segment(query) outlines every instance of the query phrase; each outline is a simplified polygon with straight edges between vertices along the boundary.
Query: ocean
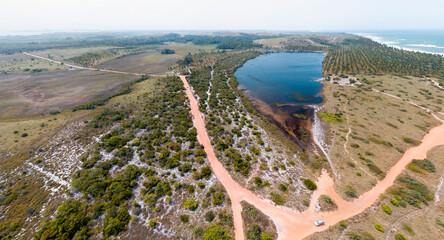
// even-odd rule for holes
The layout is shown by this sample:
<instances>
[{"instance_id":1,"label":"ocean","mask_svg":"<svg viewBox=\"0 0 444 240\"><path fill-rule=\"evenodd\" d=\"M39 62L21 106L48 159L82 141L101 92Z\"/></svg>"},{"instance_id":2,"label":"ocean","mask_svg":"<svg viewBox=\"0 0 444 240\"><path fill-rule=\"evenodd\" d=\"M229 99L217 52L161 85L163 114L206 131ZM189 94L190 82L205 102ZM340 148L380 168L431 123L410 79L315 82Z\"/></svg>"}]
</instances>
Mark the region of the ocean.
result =
<instances>
[{"instance_id":1,"label":"ocean","mask_svg":"<svg viewBox=\"0 0 444 240\"><path fill-rule=\"evenodd\" d=\"M439 54L444 56L444 30L402 30L397 30L395 31L382 31L356 32L352 34L354 34L369 38L377 42L381 43L406 50L424 52L430 53Z\"/></svg>"}]
</instances>

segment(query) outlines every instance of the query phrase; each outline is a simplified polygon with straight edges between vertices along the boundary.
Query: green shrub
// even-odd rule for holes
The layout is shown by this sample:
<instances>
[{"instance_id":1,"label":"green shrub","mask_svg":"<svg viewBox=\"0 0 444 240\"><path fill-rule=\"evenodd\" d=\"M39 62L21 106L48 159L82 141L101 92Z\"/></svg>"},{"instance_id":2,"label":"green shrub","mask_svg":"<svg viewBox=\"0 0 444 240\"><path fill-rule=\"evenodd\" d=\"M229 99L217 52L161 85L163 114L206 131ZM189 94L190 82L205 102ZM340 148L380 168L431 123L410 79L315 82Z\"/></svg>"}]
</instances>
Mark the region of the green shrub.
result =
<instances>
[{"instance_id":1,"label":"green shrub","mask_svg":"<svg viewBox=\"0 0 444 240\"><path fill-rule=\"evenodd\" d=\"M399 207L399 202L395 199L390 199L390 201L392 204L393 205L396 207Z\"/></svg>"},{"instance_id":2,"label":"green shrub","mask_svg":"<svg viewBox=\"0 0 444 240\"><path fill-rule=\"evenodd\" d=\"M380 225L378 224L374 224L374 226L378 231L383 232L384 232L384 228Z\"/></svg>"},{"instance_id":3,"label":"green shrub","mask_svg":"<svg viewBox=\"0 0 444 240\"><path fill-rule=\"evenodd\" d=\"M356 198L357 196L356 189L349 185L346 188L345 194L347 194L345 195L351 198Z\"/></svg>"},{"instance_id":4,"label":"green shrub","mask_svg":"<svg viewBox=\"0 0 444 240\"><path fill-rule=\"evenodd\" d=\"M283 184L281 184L283 183L279 184L279 189L284 192L288 191L287 190L287 187Z\"/></svg>"},{"instance_id":5,"label":"green shrub","mask_svg":"<svg viewBox=\"0 0 444 240\"><path fill-rule=\"evenodd\" d=\"M103 228L103 232L106 239L110 236L116 236L121 232L125 231L127 229L127 225L131 217L125 207L118 209L118 211L116 207L112 207L107 210L107 212L104 223Z\"/></svg>"},{"instance_id":6,"label":"green shrub","mask_svg":"<svg viewBox=\"0 0 444 240\"><path fill-rule=\"evenodd\" d=\"M415 145L419 145L420 143L420 141L415 140L408 137L404 137L403 140L404 142L410 144Z\"/></svg>"},{"instance_id":7,"label":"green shrub","mask_svg":"<svg viewBox=\"0 0 444 240\"><path fill-rule=\"evenodd\" d=\"M358 144L352 143L349 145L353 148L359 148L360 146Z\"/></svg>"},{"instance_id":8,"label":"green shrub","mask_svg":"<svg viewBox=\"0 0 444 240\"><path fill-rule=\"evenodd\" d=\"M264 232L262 232L261 236L261 240L273 240L273 238L268 235Z\"/></svg>"},{"instance_id":9,"label":"green shrub","mask_svg":"<svg viewBox=\"0 0 444 240\"><path fill-rule=\"evenodd\" d=\"M436 222L439 226L444 227L444 222L443 222L439 219L437 217Z\"/></svg>"},{"instance_id":10,"label":"green shrub","mask_svg":"<svg viewBox=\"0 0 444 240\"><path fill-rule=\"evenodd\" d=\"M389 215L391 215L392 211L392 209L387 205L382 205L382 210Z\"/></svg>"},{"instance_id":11,"label":"green shrub","mask_svg":"<svg viewBox=\"0 0 444 240\"><path fill-rule=\"evenodd\" d=\"M303 182L306 187L310 190L316 190L317 188L317 186L312 180L308 179L303 179Z\"/></svg>"},{"instance_id":12,"label":"green shrub","mask_svg":"<svg viewBox=\"0 0 444 240\"><path fill-rule=\"evenodd\" d=\"M256 240L260 240L261 235L262 231L259 225L257 224L251 224L247 229L246 233L247 239Z\"/></svg>"},{"instance_id":13,"label":"green shrub","mask_svg":"<svg viewBox=\"0 0 444 240\"><path fill-rule=\"evenodd\" d=\"M212 211L207 211L205 214L205 220L208 222L212 222L214 220L215 216L214 212Z\"/></svg>"},{"instance_id":14,"label":"green shrub","mask_svg":"<svg viewBox=\"0 0 444 240\"><path fill-rule=\"evenodd\" d=\"M263 183L262 179L259 177L255 177L254 180L254 184L257 185L255 186L260 188L264 185L262 185Z\"/></svg>"},{"instance_id":15,"label":"green shrub","mask_svg":"<svg viewBox=\"0 0 444 240\"><path fill-rule=\"evenodd\" d=\"M151 229L155 229L157 225L157 221L152 219L148 222L150 223L148 225Z\"/></svg>"},{"instance_id":16,"label":"green shrub","mask_svg":"<svg viewBox=\"0 0 444 240\"><path fill-rule=\"evenodd\" d=\"M213 195L213 205L215 206L219 206L223 204L225 196L223 193L219 192L218 192Z\"/></svg>"},{"instance_id":17,"label":"green shrub","mask_svg":"<svg viewBox=\"0 0 444 240\"><path fill-rule=\"evenodd\" d=\"M86 211L87 208L86 205L76 200L68 200L59 207L57 211L56 215L54 219L50 221L45 223L41 229L35 234L35 239L73 239L75 235L79 239L86 239L93 234L91 230L88 226L90 222L90 220Z\"/></svg>"},{"instance_id":18,"label":"green shrub","mask_svg":"<svg viewBox=\"0 0 444 240\"><path fill-rule=\"evenodd\" d=\"M339 222L339 225L342 230L343 229L347 228L348 225L346 221L342 220Z\"/></svg>"},{"instance_id":19,"label":"green shrub","mask_svg":"<svg viewBox=\"0 0 444 240\"><path fill-rule=\"evenodd\" d=\"M196 210L198 206L197 202L193 199L183 199L183 202L184 208L188 209L192 211Z\"/></svg>"},{"instance_id":20,"label":"green shrub","mask_svg":"<svg viewBox=\"0 0 444 240\"><path fill-rule=\"evenodd\" d=\"M423 169L429 172L435 172L436 170L434 164L430 161L426 159L422 160L413 159L411 163L409 163L408 168L413 171L418 172L422 172L417 170L413 167L419 167L417 168Z\"/></svg>"},{"instance_id":21,"label":"green shrub","mask_svg":"<svg viewBox=\"0 0 444 240\"><path fill-rule=\"evenodd\" d=\"M275 192L271 192L270 195L271 193L271 200L277 205L282 205L284 204L284 200L279 193Z\"/></svg>"},{"instance_id":22,"label":"green shrub","mask_svg":"<svg viewBox=\"0 0 444 240\"><path fill-rule=\"evenodd\" d=\"M400 201L398 202L401 207L406 208L407 206L405 202L404 201Z\"/></svg>"},{"instance_id":23,"label":"green shrub","mask_svg":"<svg viewBox=\"0 0 444 240\"><path fill-rule=\"evenodd\" d=\"M189 215L183 214L181 215L180 216L180 220L184 223L188 223L189 221Z\"/></svg>"},{"instance_id":24,"label":"green shrub","mask_svg":"<svg viewBox=\"0 0 444 240\"><path fill-rule=\"evenodd\" d=\"M406 230L410 235L414 235L413 229L409 226L406 224L402 224L404 230Z\"/></svg>"},{"instance_id":25,"label":"green shrub","mask_svg":"<svg viewBox=\"0 0 444 240\"><path fill-rule=\"evenodd\" d=\"M349 231L345 234L350 238L348 239L355 240L362 240L361 236L358 234L352 231Z\"/></svg>"},{"instance_id":26,"label":"green shrub","mask_svg":"<svg viewBox=\"0 0 444 240\"><path fill-rule=\"evenodd\" d=\"M345 122L345 119L340 116L342 115L338 114L334 114L326 112L319 112L318 115L320 117L324 120L329 123L337 124L338 123Z\"/></svg>"},{"instance_id":27,"label":"green shrub","mask_svg":"<svg viewBox=\"0 0 444 240\"><path fill-rule=\"evenodd\" d=\"M205 240L231 240L234 239L230 236L229 231L217 225L210 225L205 231L203 238Z\"/></svg>"},{"instance_id":28,"label":"green shrub","mask_svg":"<svg viewBox=\"0 0 444 240\"><path fill-rule=\"evenodd\" d=\"M406 239L403 235L399 233L400 234L396 234L395 236L395 240L406 240Z\"/></svg>"}]
</instances>

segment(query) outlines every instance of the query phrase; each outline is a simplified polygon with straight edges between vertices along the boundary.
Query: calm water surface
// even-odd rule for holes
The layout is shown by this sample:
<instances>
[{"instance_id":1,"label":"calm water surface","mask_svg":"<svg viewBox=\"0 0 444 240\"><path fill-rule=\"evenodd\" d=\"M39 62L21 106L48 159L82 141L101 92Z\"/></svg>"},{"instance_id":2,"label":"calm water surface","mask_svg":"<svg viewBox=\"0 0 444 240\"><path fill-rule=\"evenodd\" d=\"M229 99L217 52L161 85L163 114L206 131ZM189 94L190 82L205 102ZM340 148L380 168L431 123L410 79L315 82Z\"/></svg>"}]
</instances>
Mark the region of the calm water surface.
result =
<instances>
[{"instance_id":1,"label":"calm water surface","mask_svg":"<svg viewBox=\"0 0 444 240\"><path fill-rule=\"evenodd\" d=\"M322 84L315 80L322 79L322 62L325 54L321 53L273 53L262 55L248 61L234 73L241 86L246 89L248 95L259 99L268 104L275 106L275 104L286 104L285 109L294 112L298 112L302 106L307 105L319 104L323 101L320 92Z\"/></svg>"}]
</instances>

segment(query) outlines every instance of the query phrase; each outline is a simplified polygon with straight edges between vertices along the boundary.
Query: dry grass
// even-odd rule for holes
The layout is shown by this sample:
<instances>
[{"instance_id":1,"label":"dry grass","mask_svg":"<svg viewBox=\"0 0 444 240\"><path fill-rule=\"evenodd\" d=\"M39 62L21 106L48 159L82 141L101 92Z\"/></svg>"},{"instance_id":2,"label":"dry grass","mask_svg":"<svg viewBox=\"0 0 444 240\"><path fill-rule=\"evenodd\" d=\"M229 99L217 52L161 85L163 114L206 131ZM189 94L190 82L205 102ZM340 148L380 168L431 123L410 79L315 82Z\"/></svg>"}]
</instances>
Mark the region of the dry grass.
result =
<instances>
[{"instance_id":1,"label":"dry grass","mask_svg":"<svg viewBox=\"0 0 444 240\"><path fill-rule=\"evenodd\" d=\"M174 66L178 60L182 59L183 57L189 53L196 53L202 51L210 51L215 49L216 45L195 45L190 43L186 44L172 43L168 43L164 45L160 45L155 47L157 49L163 49L167 48L170 49L175 50L176 54L162 54L157 51L150 51L143 53L123 57L113 60L109 61L99 66L101 68L112 70L116 70L132 72L151 74L159 74L168 71L170 67Z\"/></svg>"},{"instance_id":2,"label":"dry grass","mask_svg":"<svg viewBox=\"0 0 444 240\"><path fill-rule=\"evenodd\" d=\"M392 76L380 76L376 77L358 76L359 79L367 78L369 84L364 84L360 87L342 86L335 84L325 83L323 90L325 100L322 111L341 114L346 122L328 125L329 145L329 153L341 176L336 185L339 192L343 193L347 185L354 186L358 191L358 195L370 189L379 179L383 178L385 172L401 158L402 152L413 145L404 141L405 136L419 142L429 129L440 124L426 110L419 108L402 99L394 98L375 91L384 89L386 93L403 86L410 86L405 88L408 96L418 95L419 86L430 91L432 99L427 99L423 97L418 97L422 104L433 107L435 98L441 93L433 86L427 85L419 78L406 79ZM372 162L375 166L369 167ZM348 152L344 148L344 143ZM381 172L377 174L380 168Z\"/></svg>"},{"instance_id":3,"label":"dry grass","mask_svg":"<svg viewBox=\"0 0 444 240\"><path fill-rule=\"evenodd\" d=\"M39 115L41 113L48 113L52 110L56 110L60 111L64 109L73 107L99 97L105 96L117 90L123 84L137 78L136 76L88 71L70 71L51 73L45 73L28 75L18 74L11 74L7 75L0 80L0 119L9 119L20 118Z\"/></svg>"},{"instance_id":4,"label":"dry grass","mask_svg":"<svg viewBox=\"0 0 444 240\"><path fill-rule=\"evenodd\" d=\"M254 43L261 44L265 46L272 47L279 46L288 41L291 37L283 37L281 38L276 38L260 39L254 40Z\"/></svg>"},{"instance_id":5,"label":"dry grass","mask_svg":"<svg viewBox=\"0 0 444 240\"><path fill-rule=\"evenodd\" d=\"M345 235L346 232L352 231L361 235L366 232L371 234L376 239L394 239L394 235L400 233L408 239L442 239L444 232L444 227L437 224L437 219L444 221L444 203L442 199L444 196L443 190L437 192L440 197L440 201L436 202L436 198L427 205L422 205L420 209L407 204L406 208L394 206L389 200L395 198L389 192L390 190L383 195L380 200L362 214L346 220L348 224L347 229L343 230L338 224L321 233L316 233L306 239L338 239L340 235ZM432 173L423 174L411 171L407 169L402 174L407 174L425 185L432 193L436 193L440 181L444 172L444 159L442 153L444 150L444 146L439 146L430 150L427 155L427 159L433 162L436 168L436 172ZM382 205L389 205L393 210L391 215L387 215L381 208ZM374 224L378 224L382 225L385 231L381 232L375 229ZM392 188L401 187L398 180Z\"/></svg>"}]
</instances>

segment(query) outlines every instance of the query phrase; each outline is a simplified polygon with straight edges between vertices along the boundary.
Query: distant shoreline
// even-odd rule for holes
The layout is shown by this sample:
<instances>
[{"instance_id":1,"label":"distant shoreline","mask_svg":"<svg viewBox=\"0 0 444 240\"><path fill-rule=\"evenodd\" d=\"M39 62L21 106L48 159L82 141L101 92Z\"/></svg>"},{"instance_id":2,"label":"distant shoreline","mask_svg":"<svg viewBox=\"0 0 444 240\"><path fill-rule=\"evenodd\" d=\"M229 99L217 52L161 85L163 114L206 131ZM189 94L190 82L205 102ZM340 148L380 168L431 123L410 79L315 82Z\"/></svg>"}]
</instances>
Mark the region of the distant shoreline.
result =
<instances>
[{"instance_id":1,"label":"distant shoreline","mask_svg":"<svg viewBox=\"0 0 444 240\"><path fill-rule=\"evenodd\" d=\"M427 51L414 49L402 47L397 45L395 45L395 43L390 41L386 41L382 40L382 37L379 37L371 34L365 33L352 33L352 34L367 38L371 39L372 40L381 44L387 45L387 46L395 48L400 50L404 50L408 51L417 52L423 53L440 55L444 57L444 53L434 52Z\"/></svg>"}]
</instances>

